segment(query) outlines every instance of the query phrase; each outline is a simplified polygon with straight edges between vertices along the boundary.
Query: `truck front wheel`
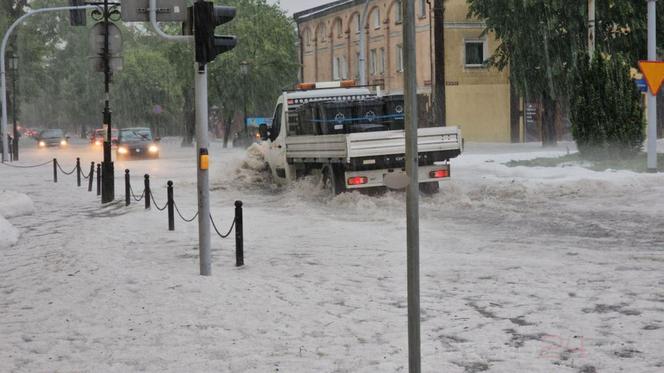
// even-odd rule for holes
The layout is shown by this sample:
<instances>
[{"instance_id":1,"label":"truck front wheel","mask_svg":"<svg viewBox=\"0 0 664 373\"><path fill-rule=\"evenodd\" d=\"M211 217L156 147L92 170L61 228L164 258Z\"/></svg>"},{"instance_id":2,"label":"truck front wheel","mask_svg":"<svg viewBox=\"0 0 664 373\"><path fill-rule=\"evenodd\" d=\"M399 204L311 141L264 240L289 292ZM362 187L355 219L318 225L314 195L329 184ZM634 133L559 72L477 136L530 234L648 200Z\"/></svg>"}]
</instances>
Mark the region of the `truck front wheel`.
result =
<instances>
[{"instance_id":1,"label":"truck front wheel","mask_svg":"<svg viewBox=\"0 0 664 373\"><path fill-rule=\"evenodd\" d=\"M342 193L346 191L344 176L344 172L342 168L338 166L334 165L328 165L323 168L322 173L322 182L323 188L330 191L333 195L337 195Z\"/></svg>"}]
</instances>

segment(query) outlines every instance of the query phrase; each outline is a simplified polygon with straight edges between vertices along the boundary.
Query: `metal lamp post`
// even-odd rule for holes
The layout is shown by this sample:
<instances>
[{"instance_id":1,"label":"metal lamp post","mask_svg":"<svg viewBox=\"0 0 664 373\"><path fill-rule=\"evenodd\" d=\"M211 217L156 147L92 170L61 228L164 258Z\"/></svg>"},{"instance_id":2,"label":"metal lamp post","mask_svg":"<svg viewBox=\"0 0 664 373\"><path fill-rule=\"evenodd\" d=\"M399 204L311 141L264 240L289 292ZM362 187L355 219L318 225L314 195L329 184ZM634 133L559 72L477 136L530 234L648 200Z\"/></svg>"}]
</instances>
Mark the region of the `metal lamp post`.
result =
<instances>
[{"instance_id":1,"label":"metal lamp post","mask_svg":"<svg viewBox=\"0 0 664 373\"><path fill-rule=\"evenodd\" d=\"M243 94L244 108L244 140L248 142L248 126L247 119L248 121L247 100L247 90L245 89ZM240 64L240 72L242 76L244 81L246 82L249 75L250 69L250 63L246 61L242 61Z\"/></svg>"},{"instance_id":2,"label":"metal lamp post","mask_svg":"<svg viewBox=\"0 0 664 373\"><path fill-rule=\"evenodd\" d=\"M12 72L12 105L13 127L13 139L12 143L13 160L18 162L19 158L19 136L17 123L16 108L16 78L18 70L18 57L13 53L8 59L9 67Z\"/></svg>"}]
</instances>

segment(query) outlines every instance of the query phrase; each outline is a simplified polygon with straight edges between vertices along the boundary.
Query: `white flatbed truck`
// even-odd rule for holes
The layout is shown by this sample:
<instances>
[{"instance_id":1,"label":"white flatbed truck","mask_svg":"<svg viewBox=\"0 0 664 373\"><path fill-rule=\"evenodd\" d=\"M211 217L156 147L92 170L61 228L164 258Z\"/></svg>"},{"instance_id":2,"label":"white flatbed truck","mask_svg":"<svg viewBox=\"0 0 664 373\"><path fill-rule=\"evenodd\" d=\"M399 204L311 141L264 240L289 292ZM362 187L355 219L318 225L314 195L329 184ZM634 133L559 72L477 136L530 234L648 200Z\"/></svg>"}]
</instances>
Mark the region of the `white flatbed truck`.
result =
<instances>
[{"instance_id":1,"label":"white flatbed truck","mask_svg":"<svg viewBox=\"0 0 664 373\"><path fill-rule=\"evenodd\" d=\"M305 105L320 103L362 105L363 100L380 100L380 97L365 87L344 87L346 81L305 85L308 89L285 92L278 98L271 127L260 126L263 152L274 180L278 183L286 183L306 175L321 174L324 186L336 194L354 190L366 190L389 187L396 188L406 179L404 162L405 146L405 132L403 128L403 104L399 105L397 100L392 111L383 115L377 115L371 111L349 118L340 112L330 120L303 120L299 109ZM450 177L450 160L462 152L461 132L458 127L418 128L419 180L422 192L431 194L438 191L440 181ZM311 134L310 126L330 124L329 132ZM393 126L381 126L380 118L389 118ZM398 129L393 129L395 122Z\"/></svg>"}]
</instances>

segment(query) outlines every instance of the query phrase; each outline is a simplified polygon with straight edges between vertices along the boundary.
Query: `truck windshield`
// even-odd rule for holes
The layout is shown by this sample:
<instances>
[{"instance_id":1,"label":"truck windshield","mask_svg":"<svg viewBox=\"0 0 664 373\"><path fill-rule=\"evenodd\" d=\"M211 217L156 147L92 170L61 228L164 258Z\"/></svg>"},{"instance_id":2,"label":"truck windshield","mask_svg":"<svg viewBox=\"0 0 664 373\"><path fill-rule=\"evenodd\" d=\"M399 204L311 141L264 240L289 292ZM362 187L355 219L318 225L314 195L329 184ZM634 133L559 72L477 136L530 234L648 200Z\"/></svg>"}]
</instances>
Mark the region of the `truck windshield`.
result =
<instances>
[{"instance_id":1,"label":"truck windshield","mask_svg":"<svg viewBox=\"0 0 664 373\"><path fill-rule=\"evenodd\" d=\"M64 137L64 133L62 130L58 129L52 129L50 130L46 130L41 133L40 137L45 139L52 138L60 138Z\"/></svg>"}]
</instances>

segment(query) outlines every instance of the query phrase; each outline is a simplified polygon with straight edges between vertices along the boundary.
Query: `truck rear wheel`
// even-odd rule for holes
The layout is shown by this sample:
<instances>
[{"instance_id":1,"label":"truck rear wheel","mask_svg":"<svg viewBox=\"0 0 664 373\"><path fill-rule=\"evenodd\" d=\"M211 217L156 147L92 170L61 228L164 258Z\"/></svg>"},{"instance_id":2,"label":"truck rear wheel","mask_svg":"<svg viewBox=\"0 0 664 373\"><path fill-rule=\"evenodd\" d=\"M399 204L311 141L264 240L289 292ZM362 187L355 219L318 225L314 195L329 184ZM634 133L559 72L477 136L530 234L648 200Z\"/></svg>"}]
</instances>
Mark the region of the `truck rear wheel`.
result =
<instances>
[{"instance_id":1,"label":"truck rear wheel","mask_svg":"<svg viewBox=\"0 0 664 373\"><path fill-rule=\"evenodd\" d=\"M439 183L437 182L426 182L424 183L420 183L419 186L420 192L426 195L432 195L438 193L440 188L439 187Z\"/></svg>"},{"instance_id":2,"label":"truck rear wheel","mask_svg":"<svg viewBox=\"0 0 664 373\"><path fill-rule=\"evenodd\" d=\"M346 192L345 182L344 177L344 172L342 168L334 165L328 165L323 168L322 173L322 182L323 188L330 191L334 195L338 195L342 193Z\"/></svg>"}]
</instances>

